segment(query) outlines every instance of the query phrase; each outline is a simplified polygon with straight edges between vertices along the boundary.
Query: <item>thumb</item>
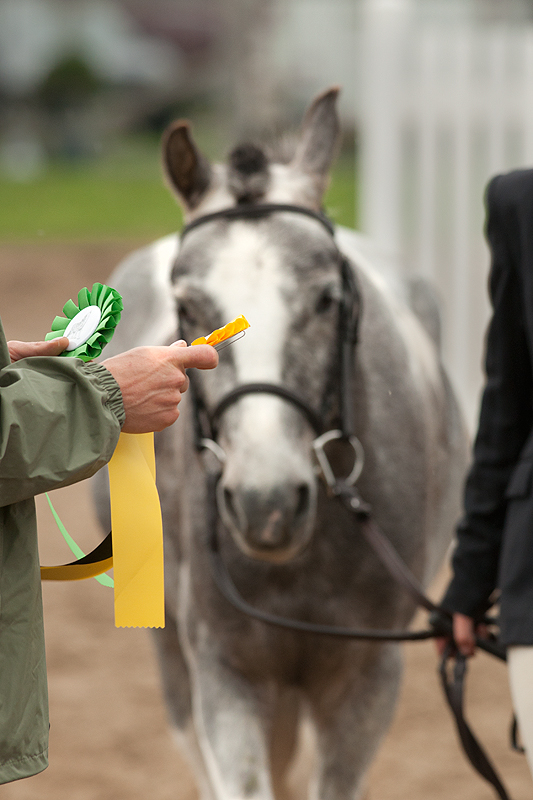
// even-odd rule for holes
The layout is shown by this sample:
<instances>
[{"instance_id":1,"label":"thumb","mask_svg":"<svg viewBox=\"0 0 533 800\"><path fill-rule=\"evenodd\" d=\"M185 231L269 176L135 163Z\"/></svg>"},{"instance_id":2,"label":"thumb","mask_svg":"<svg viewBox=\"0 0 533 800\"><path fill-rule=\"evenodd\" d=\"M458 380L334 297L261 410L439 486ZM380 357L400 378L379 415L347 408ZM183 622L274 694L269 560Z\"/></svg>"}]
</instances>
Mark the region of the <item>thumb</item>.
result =
<instances>
[{"instance_id":1,"label":"thumb","mask_svg":"<svg viewBox=\"0 0 533 800\"><path fill-rule=\"evenodd\" d=\"M67 337L59 337L59 338L52 340L43 343L42 353L48 355L57 355L64 351L68 347L69 341Z\"/></svg>"},{"instance_id":2,"label":"thumb","mask_svg":"<svg viewBox=\"0 0 533 800\"><path fill-rule=\"evenodd\" d=\"M187 344L185 340L181 339L171 343L170 347L187 347Z\"/></svg>"},{"instance_id":3,"label":"thumb","mask_svg":"<svg viewBox=\"0 0 533 800\"><path fill-rule=\"evenodd\" d=\"M456 612L453 617L453 629L454 639L460 652L464 655L468 657L474 654L476 645L475 642L475 628L473 619L465 615Z\"/></svg>"},{"instance_id":4,"label":"thumb","mask_svg":"<svg viewBox=\"0 0 533 800\"><path fill-rule=\"evenodd\" d=\"M181 346L178 341L173 354L173 361L176 366L185 369L189 368L212 369L218 365L218 353L212 346L208 345Z\"/></svg>"},{"instance_id":5,"label":"thumb","mask_svg":"<svg viewBox=\"0 0 533 800\"><path fill-rule=\"evenodd\" d=\"M8 347L11 361L14 362L24 358L36 356L56 356L65 350L69 343L67 337L60 337L53 340L34 342L8 341Z\"/></svg>"}]
</instances>

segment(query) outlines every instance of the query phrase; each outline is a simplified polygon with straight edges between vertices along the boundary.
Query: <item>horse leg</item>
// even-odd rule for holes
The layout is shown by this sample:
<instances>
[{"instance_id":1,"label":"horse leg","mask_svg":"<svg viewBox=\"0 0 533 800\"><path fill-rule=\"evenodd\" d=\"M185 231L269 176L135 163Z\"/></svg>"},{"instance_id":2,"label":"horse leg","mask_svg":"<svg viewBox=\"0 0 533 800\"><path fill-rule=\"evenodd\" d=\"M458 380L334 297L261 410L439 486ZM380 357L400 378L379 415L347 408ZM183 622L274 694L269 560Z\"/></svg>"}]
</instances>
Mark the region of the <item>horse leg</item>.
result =
<instances>
[{"instance_id":1,"label":"horse leg","mask_svg":"<svg viewBox=\"0 0 533 800\"><path fill-rule=\"evenodd\" d=\"M181 754L188 764L196 781L202 800L213 800L213 794L205 771L204 764L193 723L191 694L188 670L179 641L176 619L167 606L165 614L165 628L152 630L152 634L160 669L166 707L173 730L174 739Z\"/></svg>"},{"instance_id":2,"label":"horse leg","mask_svg":"<svg viewBox=\"0 0 533 800\"><path fill-rule=\"evenodd\" d=\"M310 706L310 712L316 729L317 749L317 763L313 783L316 788L316 797L320 800L359 800L363 797L365 774L382 737L391 721L398 692L402 668L400 653L398 646L382 645L368 647L354 659L346 659L344 669L329 680L326 675L314 686Z\"/></svg>"},{"instance_id":3,"label":"horse leg","mask_svg":"<svg viewBox=\"0 0 533 800\"><path fill-rule=\"evenodd\" d=\"M270 730L270 758L273 789L275 796L281 800L294 800L306 797L305 786L309 765L301 761L303 716L301 706L302 699L300 693L294 687L278 686L272 724Z\"/></svg>"},{"instance_id":4,"label":"horse leg","mask_svg":"<svg viewBox=\"0 0 533 800\"><path fill-rule=\"evenodd\" d=\"M190 673L193 686L193 712L195 727L214 797L218 800L274 800L269 765L269 733L272 702L275 688L253 685L241 674L229 666L220 655L207 646L200 652L195 652L189 661Z\"/></svg>"}]
</instances>

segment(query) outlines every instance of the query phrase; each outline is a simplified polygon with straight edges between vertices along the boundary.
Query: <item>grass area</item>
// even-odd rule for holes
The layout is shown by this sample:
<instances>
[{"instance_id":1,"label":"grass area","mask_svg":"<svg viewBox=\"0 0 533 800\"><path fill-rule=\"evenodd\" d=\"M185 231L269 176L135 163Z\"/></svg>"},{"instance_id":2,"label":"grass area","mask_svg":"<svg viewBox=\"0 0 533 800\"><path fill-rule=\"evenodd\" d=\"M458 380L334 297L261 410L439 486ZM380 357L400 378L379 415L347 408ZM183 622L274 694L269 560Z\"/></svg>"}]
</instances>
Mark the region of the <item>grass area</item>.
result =
<instances>
[{"instance_id":1,"label":"grass area","mask_svg":"<svg viewBox=\"0 0 533 800\"><path fill-rule=\"evenodd\" d=\"M103 158L90 162L53 164L35 181L19 183L0 178L0 239L6 241L125 239L149 239L164 235L181 227L181 215L178 205L163 182L159 153L159 143L154 140L139 140L124 144ZM353 157L347 154L339 157L333 173L331 185L325 200L325 209L336 223L352 226L356 218L355 197L355 173Z\"/></svg>"},{"instance_id":2,"label":"grass area","mask_svg":"<svg viewBox=\"0 0 533 800\"><path fill-rule=\"evenodd\" d=\"M324 204L326 212L335 223L351 227L357 227L359 216L359 211L357 201L357 177L354 153L346 153L340 155L335 164L331 176L331 182L325 198Z\"/></svg>"}]
</instances>

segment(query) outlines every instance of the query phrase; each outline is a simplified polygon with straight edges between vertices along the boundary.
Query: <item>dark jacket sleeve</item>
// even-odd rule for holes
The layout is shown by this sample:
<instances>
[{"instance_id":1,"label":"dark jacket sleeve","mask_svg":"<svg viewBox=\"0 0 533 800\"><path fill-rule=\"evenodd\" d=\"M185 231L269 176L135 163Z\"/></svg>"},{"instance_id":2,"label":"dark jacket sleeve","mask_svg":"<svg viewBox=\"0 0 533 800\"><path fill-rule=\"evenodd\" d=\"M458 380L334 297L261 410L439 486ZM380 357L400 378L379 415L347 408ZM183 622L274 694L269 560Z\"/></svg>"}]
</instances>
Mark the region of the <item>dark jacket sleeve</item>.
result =
<instances>
[{"instance_id":1,"label":"dark jacket sleeve","mask_svg":"<svg viewBox=\"0 0 533 800\"><path fill-rule=\"evenodd\" d=\"M42 492L78 481L90 476L109 461L116 445L125 416L120 389L113 376L100 364L84 364L78 359L35 357L21 360L0 369L0 507L26 499Z\"/></svg>"},{"instance_id":2,"label":"dark jacket sleeve","mask_svg":"<svg viewBox=\"0 0 533 800\"><path fill-rule=\"evenodd\" d=\"M524 308L522 233L521 227L533 207L533 171L498 176L492 180L487 190L487 236L491 251L490 294L493 311L486 338L486 382L482 397L478 429L474 443L473 462L465 485L464 516L457 528L457 543L453 557L453 577L442 603L446 609L475 617L483 610L496 585L506 508L505 492L511 475L530 432L533 419L532 405L533 389Z\"/></svg>"}]
</instances>

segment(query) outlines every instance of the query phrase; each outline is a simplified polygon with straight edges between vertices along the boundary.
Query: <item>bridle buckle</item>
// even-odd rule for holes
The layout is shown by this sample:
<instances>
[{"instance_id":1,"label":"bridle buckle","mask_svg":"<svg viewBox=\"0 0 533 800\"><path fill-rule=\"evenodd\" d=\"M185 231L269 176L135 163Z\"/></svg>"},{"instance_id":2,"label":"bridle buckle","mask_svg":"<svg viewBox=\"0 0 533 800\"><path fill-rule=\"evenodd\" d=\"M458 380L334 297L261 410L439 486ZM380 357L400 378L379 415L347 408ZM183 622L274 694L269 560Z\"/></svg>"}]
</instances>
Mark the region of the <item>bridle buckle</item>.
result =
<instances>
[{"instance_id":1,"label":"bridle buckle","mask_svg":"<svg viewBox=\"0 0 533 800\"><path fill-rule=\"evenodd\" d=\"M334 429L326 432L318 437L312 442L312 446L325 481L329 489L333 490L338 484L341 479L336 477L324 449L326 444L331 441L339 439L345 439L351 446L354 452L354 464L348 476L342 480L343 484L347 486L353 486L360 476L364 465L364 450L362 445L358 438L354 435L346 436L340 429Z\"/></svg>"}]
</instances>

